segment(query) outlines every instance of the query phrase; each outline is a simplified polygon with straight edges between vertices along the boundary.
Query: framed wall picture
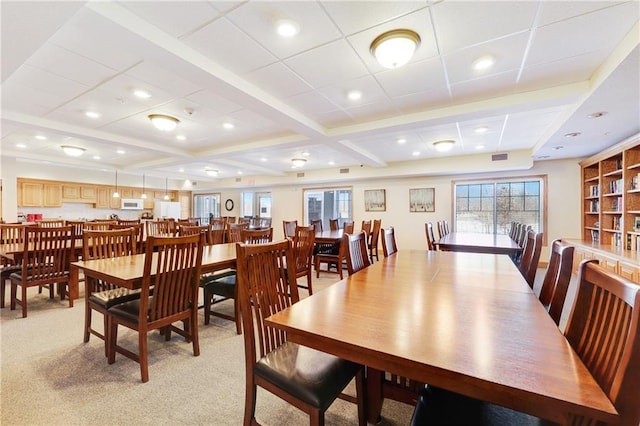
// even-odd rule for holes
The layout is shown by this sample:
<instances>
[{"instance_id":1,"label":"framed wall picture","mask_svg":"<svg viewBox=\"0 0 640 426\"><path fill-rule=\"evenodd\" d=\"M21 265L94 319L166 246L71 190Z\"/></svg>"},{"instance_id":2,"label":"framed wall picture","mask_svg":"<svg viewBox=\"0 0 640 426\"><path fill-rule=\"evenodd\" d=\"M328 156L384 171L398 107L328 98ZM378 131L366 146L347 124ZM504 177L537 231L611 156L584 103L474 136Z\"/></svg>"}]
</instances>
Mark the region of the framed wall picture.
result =
<instances>
[{"instance_id":1,"label":"framed wall picture","mask_svg":"<svg viewBox=\"0 0 640 426\"><path fill-rule=\"evenodd\" d=\"M386 211L386 196L385 189L378 189L376 190L365 190L364 192L365 212L382 211Z\"/></svg>"},{"instance_id":2,"label":"framed wall picture","mask_svg":"<svg viewBox=\"0 0 640 426\"><path fill-rule=\"evenodd\" d=\"M435 188L421 188L419 189L409 189L409 196L410 212L435 212Z\"/></svg>"}]
</instances>

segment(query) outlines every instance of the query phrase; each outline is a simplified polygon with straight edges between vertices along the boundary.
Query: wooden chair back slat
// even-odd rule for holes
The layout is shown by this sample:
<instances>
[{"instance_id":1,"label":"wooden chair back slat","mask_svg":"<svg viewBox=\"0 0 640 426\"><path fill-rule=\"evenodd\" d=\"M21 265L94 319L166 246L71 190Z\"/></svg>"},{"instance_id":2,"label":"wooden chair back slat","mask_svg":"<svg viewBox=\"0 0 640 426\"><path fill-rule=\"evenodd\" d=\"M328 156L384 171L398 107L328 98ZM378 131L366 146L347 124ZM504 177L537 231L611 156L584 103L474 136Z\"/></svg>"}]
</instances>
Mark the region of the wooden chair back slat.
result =
<instances>
[{"instance_id":1,"label":"wooden chair back slat","mask_svg":"<svg viewBox=\"0 0 640 426\"><path fill-rule=\"evenodd\" d=\"M285 238L292 238L295 236L297 224L297 220L288 221L284 220L283 221L283 229Z\"/></svg>"},{"instance_id":2,"label":"wooden chair back slat","mask_svg":"<svg viewBox=\"0 0 640 426\"><path fill-rule=\"evenodd\" d=\"M425 222L425 229L427 245L428 250L432 251L436 250L435 239L433 228L433 224L431 222L427 222L426 224Z\"/></svg>"},{"instance_id":3,"label":"wooden chair back slat","mask_svg":"<svg viewBox=\"0 0 640 426\"><path fill-rule=\"evenodd\" d=\"M550 260L548 266L541 288L539 298L541 302L545 307L554 321L559 325L567 292L571 278L573 264L574 246L558 239L553 241L551 248Z\"/></svg>"},{"instance_id":4,"label":"wooden chair back slat","mask_svg":"<svg viewBox=\"0 0 640 426\"><path fill-rule=\"evenodd\" d=\"M367 235L365 231L354 234L343 234L342 246L345 251L346 256L347 268L350 275L367 267L371 264L369 259L366 241Z\"/></svg>"},{"instance_id":5,"label":"wooden chair back slat","mask_svg":"<svg viewBox=\"0 0 640 426\"><path fill-rule=\"evenodd\" d=\"M381 229L383 253L384 257L387 257L397 252L397 247L395 239L395 232L393 227L385 228Z\"/></svg>"},{"instance_id":6,"label":"wooden chair back slat","mask_svg":"<svg viewBox=\"0 0 640 426\"><path fill-rule=\"evenodd\" d=\"M248 244L263 244L267 243L272 242L273 238L273 228L269 228L265 229L261 229L257 230L253 229L241 229L241 242Z\"/></svg>"}]
</instances>

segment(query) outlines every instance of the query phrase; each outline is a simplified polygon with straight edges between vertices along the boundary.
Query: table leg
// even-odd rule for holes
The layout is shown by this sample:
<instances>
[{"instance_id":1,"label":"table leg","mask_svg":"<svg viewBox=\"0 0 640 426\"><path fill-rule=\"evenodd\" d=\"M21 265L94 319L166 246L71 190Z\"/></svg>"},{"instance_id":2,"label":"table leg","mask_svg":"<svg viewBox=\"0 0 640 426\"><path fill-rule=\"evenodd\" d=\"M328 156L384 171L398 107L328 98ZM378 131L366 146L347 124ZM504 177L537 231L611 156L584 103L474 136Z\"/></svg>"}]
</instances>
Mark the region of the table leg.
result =
<instances>
[{"instance_id":1,"label":"table leg","mask_svg":"<svg viewBox=\"0 0 640 426\"><path fill-rule=\"evenodd\" d=\"M366 369L366 374L367 404L366 403L367 410L367 423L375 425L380 421L380 418L383 401L382 384L383 372L367 366Z\"/></svg>"},{"instance_id":2,"label":"table leg","mask_svg":"<svg viewBox=\"0 0 640 426\"><path fill-rule=\"evenodd\" d=\"M71 265L69 273L69 281L68 285L69 289L69 293L68 296L71 302L79 297L79 269L76 265Z\"/></svg>"}]
</instances>

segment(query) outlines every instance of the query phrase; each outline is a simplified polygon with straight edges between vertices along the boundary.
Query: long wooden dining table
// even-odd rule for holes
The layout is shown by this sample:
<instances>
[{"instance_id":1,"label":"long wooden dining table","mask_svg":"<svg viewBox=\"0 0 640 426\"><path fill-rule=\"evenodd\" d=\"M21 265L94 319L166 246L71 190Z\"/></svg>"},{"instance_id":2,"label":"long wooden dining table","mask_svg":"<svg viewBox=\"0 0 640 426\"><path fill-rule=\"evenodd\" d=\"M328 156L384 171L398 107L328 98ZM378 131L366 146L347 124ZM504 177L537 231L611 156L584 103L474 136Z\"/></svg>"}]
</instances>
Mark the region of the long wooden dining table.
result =
<instances>
[{"instance_id":1,"label":"long wooden dining table","mask_svg":"<svg viewBox=\"0 0 640 426\"><path fill-rule=\"evenodd\" d=\"M365 365L375 371L384 371L558 422L565 420L565 413L574 413L612 422L618 416L615 408L565 338L509 258L502 255L435 251L401 250L268 318L267 325L286 331L289 340ZM368 421L375 424L383 401L380 385L368 381Z\"/></svg>"},{"instance_id":2,"label":"long wooden dining table","mask_svg":"<svg viewBox=\"0 0 640 426\"><path fill-rule=\"evenodd\" d=\"M452 232L440 238L435 244L440 250L449 251L456 251L480 253L502 254L515 255L522 251L521 247L507 235L488 234L478 233L470 233Z\"/></svg>"},{"instance_id":3,"label":"long wooden dining table","mask_svg":"<svg viewBox=\"0 0 640 426\"><path fill-rule=\"evenodd\" d=\"M104 280L124 288L133 289L140 288L144 271L145 253L111 258L77 261L71 263L70 278L70 288L73 286L78 287L79 270L83 270L85 276L89 276ZM236 263L236 243L231 243L204 246L203 250L202 267L202 273L207 273L235 267ZM153 262L151 268L156 268Z\"/></svg>"}]
</instances>

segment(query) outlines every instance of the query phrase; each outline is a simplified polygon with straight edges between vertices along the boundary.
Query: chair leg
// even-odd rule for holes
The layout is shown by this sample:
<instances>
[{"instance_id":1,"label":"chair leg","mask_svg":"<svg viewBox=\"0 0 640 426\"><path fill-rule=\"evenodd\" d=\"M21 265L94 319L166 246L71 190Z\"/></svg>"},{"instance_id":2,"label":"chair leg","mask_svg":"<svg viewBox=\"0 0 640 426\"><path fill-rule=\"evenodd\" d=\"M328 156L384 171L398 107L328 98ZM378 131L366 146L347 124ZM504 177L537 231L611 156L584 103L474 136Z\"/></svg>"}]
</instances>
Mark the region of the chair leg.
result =
<instances>
[{"instance_id":1,"label":"chair leg","mask_svg":"<svg viewBox=\"0 0 640 426\"><path fill-rule=\"evenodd\" d=\"M312 281L311 270L310 267L306 275L307 281L308 294L311 295L313 294L312 285Z\"/></svg>"},{"instance_id":2,"label":"chair leg","mask_svg":"<svg viewBox=\"0 0 640 426\"><path fill-rule=\"evenodd\" d=\"M21 298L22 316L23 318L27 317L27 286L23 285L21 285Z\"/></svg>"},{"instance_id":3,"label":"chair leg","mask_svg":"<svg viewBox=\"0 0 640 426\"><path fill-rule=\"evenodd\" d=\"M250 426L255 423L255 419L256 397L257 389L256 385L254 381L254 377L248 377L251 375L247 375L245 394L245 402L244 419L243 426Z\"/></svg>"},{"instance_id":4,"label":"chair leg","mask_svg":"<svg viewBox=\"0 0 640 426\"><path fill-rule=\"evenodd\" d=\"M105 336L107 338L108 352L108 364L112 364L115 362L117 339L117 335L118 325L117 321L113 321L112 319L108 321L108 336L106 333Z\"/></svg>"},{"instance_id":5,"label":"chair leg","mask_svg":"<svg viewBox=\"0 0 640 426\"><path fill-rule=\"evenodd\" d=\"M6 283L6 279L2 278L1 282L0 283L0 308L4 308L5 306L5 295Z\"/></svg>"},{"instance_id":6,"label":"chair leg","mask_svg":"<svg viewBox=\"0 0 640 426\"><path fill-rule=\"evenodd\" d=\"M90 334L92 320L92 316L91 309L88 303L85 303L85 320L83 340L86 344L90 339ZM106 327L107 322L106 319L106 314L105 317L105 322L104 320L105 327L104 331L105 341L106 343L106 337L108 330Z\"/></svg>"},{"instance_id":7,"label":"chair leg","mask_svg":"<svg viewBox=\"0 0 640 426\"><path fill-rule=\"evenodd\" d=\"M109 353L109 346L107 342L107 335L109 328L109 316L106 314L103 315L104 319L103 332L105 348L105 357L107 357L108 359ZM89 313L89 325L91 322L91 313ZM87 336L89 334L87 331ZM88 337L87 337L87 341L88 341Z\"/></svg>"},{"instance_id":8,"label":"chair leg","mask_svg":"<svg viewBox=\"0 0 640 426\"><path fill-rule=\"evenodd\" d=\"M241 319L240 306L239 302L238 297L234 297L234 309L237 334L242 334L242 328Z\"/></svg>"},{"instance_id":9,"label":"chair leg","mask_svg":"<svg viewBox=\"0 0 640 426\"><path fill-rule=\"evenodd\" d=\"M10 309L15 311L16 307L17 289L17 283L12 282L11 280L10 289Z\"/></svg>"},{"instance_id":10,"label":"chair leg","mask_svg":"<svg viewBox=\"0 0 640 426\"><path fill-rule=\"evenodd\" d=\"M204 289L204 324L207 325L210 323L211 307L212 299L213 295L207 291L206 286Z\"/></svg>"},{"instance_id":11,"label":"chair leg","mask_svg":"<svg viewBox=\"0 0 640 426\"><path fill-rule=\"evenodd\" d=\"M148 361L147 334L146 330L138 330L139 338L139 359L141 375L142 382L145 383L149 381L148 368Z\"/></svg>"},{"instance_id":12,"label":"chair leg","mask_svg":"<svg viewBox=\"0 0 640 426\"><path fill-rule=\"evenodd\" d=\"M198 331L197 316L197 307L193 311L191 318L187 327L189 330L193 348L194 356L200 356L199 339Z\"/></svg>"}]
</instances>

